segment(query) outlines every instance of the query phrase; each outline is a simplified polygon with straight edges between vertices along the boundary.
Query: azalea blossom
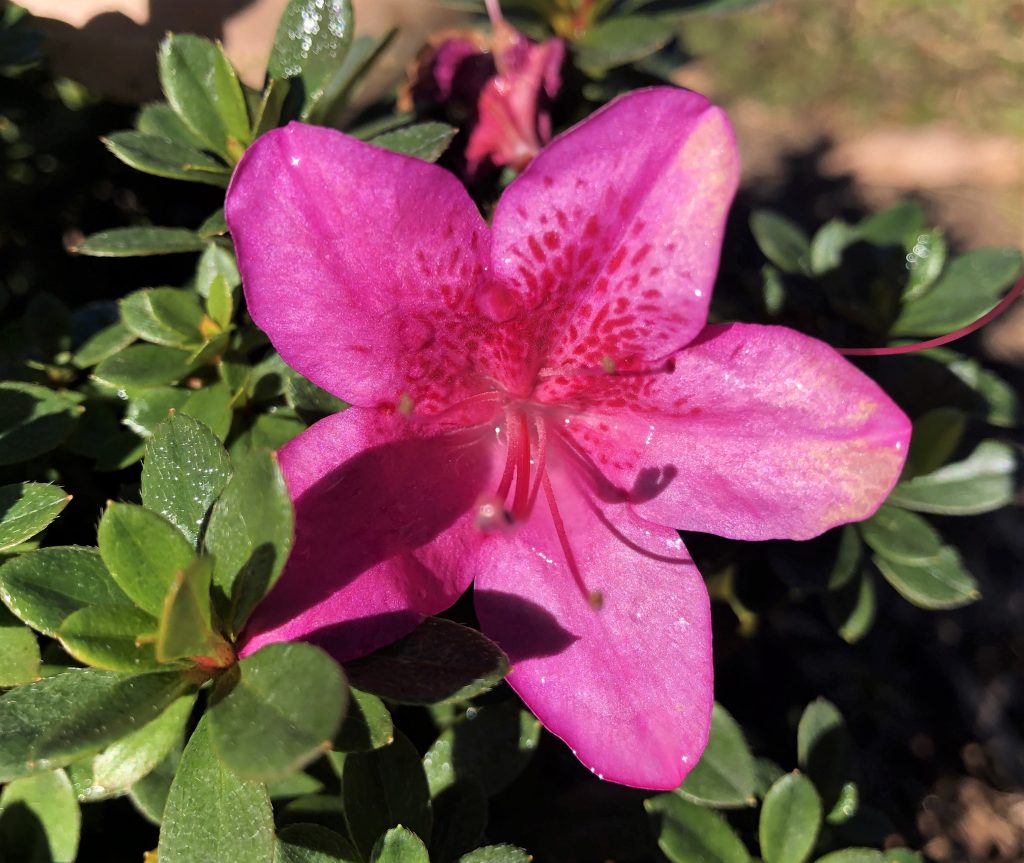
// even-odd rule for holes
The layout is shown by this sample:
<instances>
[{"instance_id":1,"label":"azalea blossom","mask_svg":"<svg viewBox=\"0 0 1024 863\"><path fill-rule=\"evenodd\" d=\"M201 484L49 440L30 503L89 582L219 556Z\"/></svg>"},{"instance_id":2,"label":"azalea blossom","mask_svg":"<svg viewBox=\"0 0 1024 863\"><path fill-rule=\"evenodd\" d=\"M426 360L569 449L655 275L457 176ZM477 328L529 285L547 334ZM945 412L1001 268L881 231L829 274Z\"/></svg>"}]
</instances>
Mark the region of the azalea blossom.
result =
<instances>
[{"instance_id":1,"label":"azalea blossom","mask_svg":"<svg viewBox=\"0 0 1024 863\"><path fill-rule=\"evenodd\" d=\"M450 605L475 580L474 599L481 628L510 655L509 682L548 729L567 742L583 763L604 779L647 788L674 789L696 762L707 741L713 697L709 599L676 528L748 540L803 539L874 513L901 473L910 422L874 382L820 341L781 327L706 323L726 214L737 184L739 159L725 114L693 92L657 87L623 96L553 141L505 191L488 226L457 179L439 167L376 148L331 130L295 124L260 137L240 162L229 190L226 213L237 248L250 313L289 365L354 406L313 426L280 450L280 463L297 510L295 547L281 580L257 609L244 636L243 653L280 640L311 640L345 661L386 645Z\"/></svg>"},{"instance_id":2,"label":"azalea blossom","mask_svg":"<svg viewBox=\"0 0 1024 863\"><path fill-rule=\"evenodd\" d=\"M410 93L411 97L443 106L450 121L469 129L465 152L467 177L474 177L485 164L508 166L520 172L551 137L550 104L557 95L561 84L560 72L565 52L564 42L558 37L535 43L510 25L502 16L496 0L488 0L487 6L492 26L492 36L486 39L474 33L443 34L435 47L430 47L414 75Z\"/></svg>"}]
</instances>

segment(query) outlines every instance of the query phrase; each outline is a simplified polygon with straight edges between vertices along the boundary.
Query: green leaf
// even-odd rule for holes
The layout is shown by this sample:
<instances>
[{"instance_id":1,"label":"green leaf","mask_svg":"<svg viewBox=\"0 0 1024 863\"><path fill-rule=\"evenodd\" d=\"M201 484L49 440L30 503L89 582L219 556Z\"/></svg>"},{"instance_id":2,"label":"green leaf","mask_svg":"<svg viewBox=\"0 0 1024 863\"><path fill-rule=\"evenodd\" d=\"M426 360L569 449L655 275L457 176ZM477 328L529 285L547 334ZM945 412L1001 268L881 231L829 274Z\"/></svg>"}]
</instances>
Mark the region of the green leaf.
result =
<instances>
[{"instance_id":1,"label":"green leaf","mask_svg":"<svg viewBox=\"0 0 1024 863\"><path fill-rule=\"evenodd\" d=\"M170 105L165 102L157 102L144 106L136 118L135 129L144 134L169 139L178 143L201 151L204 145L202 140L189 129Z\"/></svg>"},{"instance_id":2,"label":"green leaf","mask_svg":"<svg viewBox=\"0 0 1024 863\"><path fill-rule=\"evenodd\" d=\"M184 746L184 735L177 740L168 754L157 766L134 784L128 793L131 801L141 814L154 824L160 824L170 788L175 776Z\"/></svg>"},{"instance_id":3,"label":"green leaf","mask_svg":"<svg viewBox=\"0 0 1024 863\"><path fill-rule=\"evenodd\" d=\"M275 863L358 863L359 857L349 843L340 835L319 824L290 824L280 830L277 837L277 847Z\"/></svg>"},{"instance_id":4,"label":"green leaf","mask_svg":"<svg viewBox=\"0 0 1024 863\"><path fill-rule=\"evenodd\" d=\"M0 551L4 551L29 539L40 532L55 519L71 499L60 487L42 483L18 483L0 486Z\"/></svg>"},{"instance_id":5,"label":"green leaf","mask_svg":"<svg viewBox=\"0 0 1024 863\"><path fill-rule=\"evenodd\" d=\"M830 590L836 589L850 582L858 570L863 556L863 545L857 530L851 525L845 525L840 530L840 536L834 564L827 583Z\"/></svg>"},{"instance_id":6,"label":"green leaf","mask_svg":"<svg viewBox=\"0 0 1024 863\"><path fill-rule=\"evenodd\" d=\"M707 747L700 759L677 792L685 798L702 804L726 808L751 806L756 803L755 791L756 783L753 758L740 727L729 713L720 705L716 703L713 710L710 736Z\"/></svg>"},{"instance_id":7,"label":"green leaf","mask_svg":"<svg viewBox=\"0 0 1024 863\"><path fill-rule=\"evenodd\" d=\"M498 646L474 629L440 618L428 618L409 635L367 657L348 664L347 669L354 686L399 703L424 704L463 700L476 696L496 686L509 671L508 659Z\"/></svg>"},{"instance_id":8,"label":"green leaf","mask_svg":"<svg viewBox=\"0 0 1024 863\"><path fill-rule=\"evenodd\" d=\"M894 336L909 335L929 336L942 335L972 323L995 306L1007 289L1022 273L1022 256L1016 249L987 248L973 251L954 259L926 294L905 304L889 333Z\"/></svg>"},{"instance_id":9,"label":"green leaf","mask_svg":"<svg viewBox=\"0 0 1024 863\"><path fill-rule=\"evenodd\" d=\"M913 851L908 848L903 847L887 849L883 854L884 861L893 861L893 863L924 863L924 859L920 853Z\"/></svg>"},{"instance_id":10,"label":"green leaf","mask_svg":"<svg viewBox=\"0 0 1024 863\"><path fill-rule=\"evenodd\" d=\"M810 780L796 772L781 777L769 790L765 796L759 821L759 838L762 856L766 863L803 863L813 849L822 820L822 806L819 796Z\"/></svg>"},{"instance_id":11,"label":"green leaf","mask_svg":"<svg viewBox=\"0 0 1024 863\"><path fill-rule=\"evenodd\" d=\"M382 148L431 162L437 161L450 144L458 130L448 124L436 122L423 122L379 135L371 139L371 143Z\"/></svg>"},{"instance_id":12,"label":"green leaf","mask_svg":"<svg viewBox=\"0 0 1024 863\"><path fill-rule=\"evenodd\" d=\"M103 143L112 154L127 165L145 173L172 179L207 184L225 188L231 176L230 168L196 148L162 136L151 135L133 131L116 132L103 139Z\"/></svg>"},{"instance_id":13,"label":"green leaf","mask_svg":"<svg viewBox=\"0 0 1024 863\"><path fill-rule=\"evenodd\" d=\"M306 419L312 421L348 408L348 404L339 398L327 392L307 379L296 373L287 376L284 391L285 398L289 406Z\"/></svg>"},{"instance_id":14,"label":"green leaf","mask_svg":"<svg viewBox=\"0 0 1024 863\"><path fill-rule=\"evenodd\" d=\"M218 273L210 284L208 291L207 304L207 311L211 319L222 329L226 329L230 326L234 310L234 294L232 288L224 277Z\"/></svg>"},{"instance_id":15,"label":"green leaf","mask_svg":"<svg viewBox=\"0 0 1024 863\"><path fill-rule=\"evenodd\" d=\"M99 551L111 575L126 594L142 609L154 617L159 617L163 611L164 599L175 579L176 574L190 565L195 557L195 551L181 532L162 516L141 506L111 502L101 518L98 530Z\"/></svg>"},{"instance_id":16,"label":"green leaf","mask_svg":"<svg viewBox=\"0 0 1024 863\"><path fill-rule=\"evenodd\" d=\"M177 347L191 347L203 343L203 336L200 331L204 316L203 311L193 292L167 287L142 289L131 294L120 302L120 313L123 324L138 337L156 344Z\"/></svg>"},{"instance_id":17,"label":"green leaf","mask_svg":"<svg viewBox=\"0 0 1024 863\"><path fill-rule=\"evenodd\" d=\"M224 607L223 619L232 632L237 632L251 611L278 578L290 551L293 537L293 514L291 501L275 456L268 452L254 452L238 460L233 475L211 511L205 538L206 549L215 556L214 585Z\"/></svg>"},{"instance_id":18,"label":"green leaf","mask_svg":"<svg viewBox=\"0 0 1024 863\"><path fill-rule=\"evenodd\" d=\"M671 793L661 794L644 801L644 807L653 819L659 847L673 863L749 863L750 857L744 845L724 819L715 812L686 801Z\"/></svg>"},{"instance_id":19,"label":"green leaf","mask_svg":"<svg viewBox=\"0 0 1024 863\"><path fill-rule=\"evenodd\" d=\"M106 670L132 673L156 669L159 664L155 655L152 637L158 623L153 616L141 610L120 605L95 605L80 609L66 618L57 631L57 637L70 655L88 665Z\"/></svg>"},{"instance_id":20,"label":"green leaf","mask_svg":"<svg viewBox=\"0 0 1024 863\"><path fill-rule=\"evenodd\" d=\"M187 744L169 793L164 811L158 852L160 863L196 863L201 860L219 863L273 863L275 850L274 826L270 798L264 785L240 779L217 759L211 744L208 717L204 716Z\"/></svg>"},{"instance_id":21,"label":"green leaf","mask_svg":"<svg viewBox=\"0 0 1024 863\"><path fill-rule=\"evenodd\" d=\"M430 747L423 759L431 796L436 796L465 777L477 780L487 795L494 795L508 786L526 767L533 755L540 737L540 723L534 716L511 700L503 703L470 709L463 719L444 731Z\"/></svg>"},{"instance_id":22,"label":"green leaf","mask_svg":"<svg viewBox=\"0 0 1024 863\"><path fill-rule=\"evenodd\" d=\"M433 799L434 824L429 850L431 857L436 860L452 861L462 854L474 848L483 838L488 824L488 801L478 781L465 779L446 789Z\"/></svg>"},{"instance_id":23,"label":"green leaf","mask_svg":"<svg viewBox=\"0 0 1024 863\"><path fill-rule=\"evenodd\" d=\"M858 785L851 781L847 781L842 785L832 808L826 816L826 821L830 824L837 825L844 824L857 814L860 804Z\"/></svg>"},{"instance_id":24,"label":"green leaf","mask_svg":"<svg viewBox=\"0 0 1024 863\"><path fill-rule=\"evenodd\" d=\"M351 697L346 715L341 727L334 740L333 749L342 752L367 751L388 745L394 740L394 726L390 713L382 701L374 695L352 688L349 693Z\"/></svg>"},{"instance_id":25,"label":"green leaf","mask_svg":"<svg viewBox=\"0 0 1024 863\"><path fill-rule=\"evenodd\" d=\"M73 401L59 393L42 386L11 381L2 381L0 385L0 465L14 464L30 460L55 448L69 436L81 411L80 407Z\"/></svg>"},{"instance_id":26,"label":"green leaf","mask_svg":"<svg viewBox=\"0 0 1024 863\"><path fill-rule=\"evenodd\" d=\"M825 597L825 608L828 618L839 634L845 641L852 644L861 639L870 629L874 621L877 607L874 577L868 568L860 568L855 578L840 587L829 592Z\"/></svg>"},{"instance_id":27,"label":"green leaf","mask_svg":"<svg viewBox=\"0 0 1024 863\"><path fill-rule=\"evenodd\" d=\"M148 509L158 512L179 529L194 546L198 546L209 510L226 485L231 475L231 462L226 452L214 434L199 421L186 415L174 414L167 418L157 429L147 445L141 480L142 501Z\"/></svg>"},{"instance_id":28,"label":"green leaf","mask_svg":"<svg viewBox=\"0 0 1024 863\"><path fill-rule=\"evenodd\" d=\"M352 4L347 0L290 0L279 22L268 66L268 76L273 79L298 79L302 101L300 117L307 120L313 108L323 95L326 88L341 69L352 38L353 25Z\"/></svg>"},{"instance_id":29,"label":"green leaf","mask_svg":"<svg viewBox=\"0 0 1024 863\"><path fill-rule=\"evenodd\" d=\"M913 433L902 478L904 480L916 475L929 473L944 465L955 450L965 430L967 417L961 410L951 407L940 407L925 413L914 422Z\"/></svg>"},{"instance_id":30,"label":"green leaf","mask_svg":"<svg viewBox=\"0 0 1024 863\"><path fill-rule=\"evenodd\" d=\"M857 226L857 233L862 240L883 247L888 246L905 247L910 240L920 235L925 229L925 216L922 206L915 200L900 203L871 215L860 222Z\"/></svg>"},{"instance_id":31,"label":"green leaf","mask_svg":"<svg viewBox=\"0 0 1024 863\"><path fill-rule=\"evenodd\" d=\"M0 597L15 615L41 633L53 637L64 620L75 611L89 606L116 605L132 609L132 602L112 578L96 549L80 547L51 547L30 552L11 559L0 568Z\"/></svg>"},{"instance_id":32,"label":"green leaf","mask_svg":"<svg viewBox=\"0 0 1024 863\"><path fill-rule=\"evenodd\" d=\"M587 71L600 72L647 57L666 45L674 36L673 31L656 19L645 16L628 16L619 16L590 27L584 35L574 43L573 47L578 65Z\"/></svg>"},{"instance_id":33,"label":"green leaf","mask_svg":"<svg viewBox=\"0 0 1024 863\"><path fill-rule=\"evenodd\" d=\"M818 859L815 863L885 863L886 857L878 850L867 848L847 848L829 853Z\"/></svg>"},{"instance_id":34,"label":"green leaf","mask_svg":"<svg viewBox=\"0 0 1024 863\"><path fill-rule=\"evenodd\" d=\"M201 251L207 243L197 233L183 228L157 227L150 226L118 228L92 234L77 245L69 248L70 252L88 256L105 257L124 257L157 255Z\"/></svg>"},{"instance_id":35,"label":"green leaf","mask_svg":"<svg viewBox=\"0 0 1024 863\"><path fill-rule=\"evenodd\" d=\"M128 404L123 421L124 425L140 436L147 439L153 435L159 425L166 420L171 413L180 409L193 391L187 389L164 386L134 392L130 394Z\"/></svg>"},{"instance_id":36,"label":"green leaf","mask_svg":"<svg viewBox=\"0 0 1024 863\"><path fill-rule=\"evenodd\" d=\"M77 855L81 822L81 812L69 779L62 770L16 780L5 787L0 795L0 859L30 863L74 863Z\"/></svg>"},{"instance_id":37,"label":"green leaf","mask_svg":"<svg viewBox=\"0 0 1024 863\"><path fill-rule=\"evenodd\" d=\"M254 113L253 119L254 137L258 137L268 131L282 124L282 117L291 92L291 81L278 79L270 79L264 89L258 106Z\"/></svg>"},{"instance_id":38,"label":"green leaf","mask_svg":"<svg viewBox=\"0 0 1024 863\"><path fill-rule=\"evenodd\" d=\"M770 759L760 757L755 759L755 771L757 782L756 796L763 798L764 796L775 782L785 775L785 771L775 762Z\"/></svg>"},{"instance_id":39,"label":"green leaf","mask_svg":"<svg viewBox=\"0 0 1024 863\"><path fill-rule=\"evenodd\" d=\"M38 642L34 633L22 624L4 607L0 606L0 687L11 687L34 681L39 679L41 658Z\"/></svg>"},{"instance_id":40,"label":"green leaf","mask_svg":"<svg viewBox=\"0 0 1024 863\"><path fill-rule=\"evenodd\" d=\"M833 219L820 228L816 233L810 243L808 255L808 260L811 272L815 275L821 275L836 269L841 265L843 252L856 238L856 231L851 225L839 219Z\"/></svg>"},{"instance_id":41,"label":"green leaf","mask_svg":"<svg viewBox=\"0 0 1024 863\"><path fill-rule=\"evenodd\" d=\"M803 230L790 220L774 212L766 210L755 210L750 217L750 227L757 243L764 255L783 272L797 274L810 275L810 242Z\"/></svg>"},{"instance_id":42,"label":"green leaf","mask_svg":"<svg viewBox=\"0 0 1024 863\"><path fill-rule=\"evenodd\" d=\"M208 298L210 294L210 289L215 279L219 277L223 278L231 288L236 288L240 284L241 279L234 256L231 252L215 244L210 244L200 257L196 271L195 288L197 293L204 298Z\"/></svg>"},{"instance_id":43,"label":"green leaf","mask_svg":"<svg viewBox=\"0 0 1024 863\"><path fill-rule=\"evenodd\" d=\"M980 595L975 580L964 568L956 551L945 545L933 559L914 563L899 562L877 555L873 559L875 564L889 583L907 600L920 607L932 610L958 608L976 601Z\"/></svg>"},{"instance_id":44,"label":"green leaf","mask_svg":"<svg viewBox=\"0 0 1024 863\"><path fill-rule=\"evenodd\" d=\"M523 849L507 844L483 846L468 853L459 858L458 863L530 863L534 858Z\"/></svg>"},{"instance_id":45,"label":"green leaf","mask_svg":"<svg viewBox=\"0 0 1024 863\"><path fill-rule=\"evenodd\" d=\"M907 564L919 564L934 560L943 546L942 538L926 520L914 514L890 505L883 505L872 518L859 524L863 539L873 550L886 559Z\"/></svg>"},{"instance_id":46,"label":"green leaf","mask_svg":"<svg viewBox=\"0 0 1024 863\"><path fill-rule=\"evenodd\" d=\"M331 121L341 112L346 109L348 98L378 58L389 46L397 34L397 28L392 28L378 35L365 35L357 37L351 43L342 63L325 88L324 93L309 113L308 120L321 125L331 125Z\"/></svg>"},{"instance_id":47,"label":"green leaf","mask_svg":"<svg viewBox=\"0 0 1024 863\"><path fill-rule=\"evenodd\" d=\"M385 747L367 752L351 753L335 759L342 781L342 794L345 818L351 839L362 857L368 859L378 838L389 829L400 824L412 829L417 835L428 841L431 833L432 814L426 778L416 748L403 736L397 733L394 742Z\"/></svg>"},{"instance_id":48,"label":"green leaf","mask_svg":"<svg viewBox=\"0 0 1024 863\"><path fill-rule=\"evenodd\" d=\"M211 619L210 588L212 573L212 560L208 557L199 557L183 570L177 572L165 597L157 631L155 646L155 659L160 662L199 657L210 657L220 668L234 659L231 648L214 630Z\"/></svg>"},{"instance_id":49,"label":"green leaf","mask_svg":"<svg viewBox=\"0 0 1024 863\"><path fill-rule=\"evenodd\" d=\"M196 699L194 694L186 694L177 699L155 719L107 747L87 763L87 773L79 794L83 800L100 799L124 793L157 768L181 740Z\"/></svg>"},{"instance_id":50,"label":"green leaf","mask_svg":"<svg viewBox=\"0 0 1024 863\"><path fill-rule=\"evenodd\" d=\"M943 270L947 256L947 244L940 230L933 230L919 234L906 256L907 266L910 272L902 297L905 302L915 300L927 293Z\"/></svg>"},{"instance_id":51,"label":"green leaf","mask_svg":"<svg viewBox=\"0 0 1024 863\"><path fill-rule=\"evenodd\" d=\"M93 371L93 378L114 388L130 390L135 388L146 389L176 382L190 374L196 365L190 360L191 352L167 346L148 344L134 344L98 364Z\"/></svg>"},{"instance_id":52,"label":"green leaf","mask_svg":"<svg viewBox=\"0 0 1024 863\"><path fill-rule=\"evenodd\" d=\"M181 407L181 412L197 419L209 428L219 440L223 441L228 435L233 419L233 412L231 404L232 395L229 387L220 381L192 392Z\"/></svg>"},{"instance_id":53,"label":"green leaf","mask_svg":"<svg viewBox=\"0 0 1024 863\"><path fill-rule=\"evenodd\" d=\"M264 781L280 778L296 771L328 751L344 716L348 701L348 687L340 667L323 651L309 644L294 642L272 644L243 659L218 680L208 714L211 745L219 758L241 778Z\"/></svg>"},{"instance_id":54,"label":"green leaf","mask_svg":"<svg viewBox=\"0 0 1024 863\"><path fill-rule=\"evenodd\" d=\"M816 786L826 810L831 810L837 803L844 784L849 777L851 750L851 745L844 718L835 706L824 698L818 698L807 706L802 715L798 726L797 741L798 764Z\"/></svg>"},{"instance_id":55,"label":"green leaf","mask_svg":"<svg viewBox=\"0 0 1024 863\"><path fill-rule=\"evenodd\" d=\"M401 826L396 826L385 833L376 844L371 853L370 857L371 863L430 863L427 850L422 841L415 833Z\"/></svg>"},{"instance_id":56,"label":"green leaf","mask_svg":"<svg viewBox=\"0 0 1024 863\"><path fill-rule=\"evenodd\" d=\"M226 235L229 230L225 220L223 208L220 208L203 221L196 232L198 236L204 239L210 239L214 237Z\"/></svg>"},{"instance_id":57,"label":"green leaf","mask_svg":"<svg viewBox=\"0 0 1024 863\"><path fill-rule=\"evenodd\" d=\"M195 678L188 673L156 672L132 676L93 669L73 669L9 691L0 698L0 782L65 765L83 756L97 751L151 721L194 684Z\"/></svg>"},{"instance_id":58,"label":"green leaf","mask_svg":"<svg viewBox=\"0 0 1024 863\"><path fill-rule=\"evenodd\" d=\"M117 353L135 341L136 336L119 321L95 333L81 345L71 358L71 364L80 369L86 369Z\"/></svg>"},{"instance_id":59,"label":"green leaf","mask_svg":"<svg viewBox=\"0 0 1024 863\"><path fill-rule=\"evenodd\" d=\"M993 440L985 440L965 460L943 466L931 472L899 483L887 499L892 505L920 512L948 515L975 515L995 510L1011 502L1016 494L1018 462L1015 450L1006 444Z\"/></svg>"},{"instance_id":60,"label":"green leaf","mask_svg":"<svg viewBox=\"0 0 1024 863\"><path fill-rule=\"evenodd\" d=\"M171 34L161 43L158 60L161 85L171 107L191 130L209 149L233 163L238 160L251 139L251 129L243 91L234 70L219 44L188 34Z\"/></svg>"}]
</instances>

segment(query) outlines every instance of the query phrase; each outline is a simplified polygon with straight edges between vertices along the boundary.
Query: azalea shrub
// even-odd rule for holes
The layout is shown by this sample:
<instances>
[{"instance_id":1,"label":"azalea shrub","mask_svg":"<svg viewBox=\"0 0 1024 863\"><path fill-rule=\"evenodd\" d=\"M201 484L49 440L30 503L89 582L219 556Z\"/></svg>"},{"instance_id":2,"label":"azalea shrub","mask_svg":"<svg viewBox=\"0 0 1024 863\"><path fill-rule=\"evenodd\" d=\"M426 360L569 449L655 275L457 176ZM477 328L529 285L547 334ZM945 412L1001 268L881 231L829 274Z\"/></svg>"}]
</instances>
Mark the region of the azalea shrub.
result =
<instances>
[{"instance_id":1,"label":"azalea shrub","mask_svg":"<svg viewBox=\"0 0 1024 863\"><path fill-rule=\"evenodd\" d=\"M915 202L814 226L736 197L741 159L726 112L670 81L683 56L673 34L680 18L751 3L554 0L482 5L472 27L430 38L399 89L372 101L358 96L391 35L355 38L347 0L291 0L279 25L262 90L243 85L217 42L169 33L156 58L165 100L141 107L127 130L106 129L93 158L150 175L167 224L134 218L68 239L69 263L116 280L50 291L27 252L6 268L0 371L0 849L6 860L258 863L513 863L610 859L774 863L920 862L912 822L921 794L903 750L880 755L922 728L937 695L916 690L912 677L938 642L930 618L1007 589L971 567L970 518L1005 508L1019 492L1019 404L1016 389L962 340L1024 290L1020 252L996 247L958 254ZM113 117L72 85L48 80L30 22L7 10L0 33L0 65L11 93L47 93L5 138L4 194L28 204L36 179L25 143L75 114L83 130ZM17 212L5 212L3 229L33 248Z\"/></svg>"}]
</instances>

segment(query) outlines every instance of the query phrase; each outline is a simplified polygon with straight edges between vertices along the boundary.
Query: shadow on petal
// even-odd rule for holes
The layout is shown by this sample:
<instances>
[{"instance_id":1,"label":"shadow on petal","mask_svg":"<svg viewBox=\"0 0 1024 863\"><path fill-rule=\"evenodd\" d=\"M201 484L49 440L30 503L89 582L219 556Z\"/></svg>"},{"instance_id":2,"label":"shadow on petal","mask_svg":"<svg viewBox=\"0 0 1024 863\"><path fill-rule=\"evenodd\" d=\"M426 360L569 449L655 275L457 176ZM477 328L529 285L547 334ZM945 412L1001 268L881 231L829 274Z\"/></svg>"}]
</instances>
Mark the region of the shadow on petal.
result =
<instances>
[{"instance_id":1,"label":"shadow on petal","mask_svg":"<svg viewBox=\"0 0 1024 863\"><path fill-rule=\"evenodd\" d=\"M503 629L530 633L529 639L524 639L516 644L513 651L507 645L499 643L509 656L512 663L533 658L557 655L578 640L576 635L563 628L551 614L538 604L509 593L485 590L474 590L476 608L486 609L485 614L501 617Z\"/></svg>"},{"instance_id":2,"label":"shadow on petal","mask_svg":"<svg viewBox=\"0 0 1024 863\"><path fill-rule=\"evenodd\" d=\"M420 614L410 611L390 612L344 621L317 629L306 635L303 640L320 647L337 660L346 662L369 653L397 640L416 628L424 618Z\"/></svg>"}]
</instances>

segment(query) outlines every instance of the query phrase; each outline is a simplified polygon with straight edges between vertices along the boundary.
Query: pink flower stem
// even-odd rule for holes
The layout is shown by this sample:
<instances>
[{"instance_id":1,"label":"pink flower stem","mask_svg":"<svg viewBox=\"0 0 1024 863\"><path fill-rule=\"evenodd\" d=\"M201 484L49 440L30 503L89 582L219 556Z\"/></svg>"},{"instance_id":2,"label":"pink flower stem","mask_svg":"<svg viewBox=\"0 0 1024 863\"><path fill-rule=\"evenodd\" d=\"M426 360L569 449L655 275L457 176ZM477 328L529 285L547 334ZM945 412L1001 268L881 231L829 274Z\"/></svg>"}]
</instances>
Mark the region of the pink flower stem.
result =
<instances>
[{"instance_id":1,"label":"pink flower stem","mask_svg":"<svg viewBox=\"0 0 1024 863\"><path fill-rule=\"evenodd\" d=\"M925 341L890 347L868 348L836 348L838 353L848 356L886 356L912 353L940 346L961 338L979 329L1004 313L1009 306L1024 292L1024 277L1022 277L1000 303L982 317L970 324L953 332Z\"/></svg>"},{"instance_id":2,"label":"pink flower stem","mask_svg":"<svg viewBox=\"0 0 1024 863\"><path fill-rule=\"evenodd\" d=\"M499 23L503 23L504 19L500 7L499 0L485 0L485 4L487 12L493 26L497 26Z\"/></svg>"}]
</instances>

